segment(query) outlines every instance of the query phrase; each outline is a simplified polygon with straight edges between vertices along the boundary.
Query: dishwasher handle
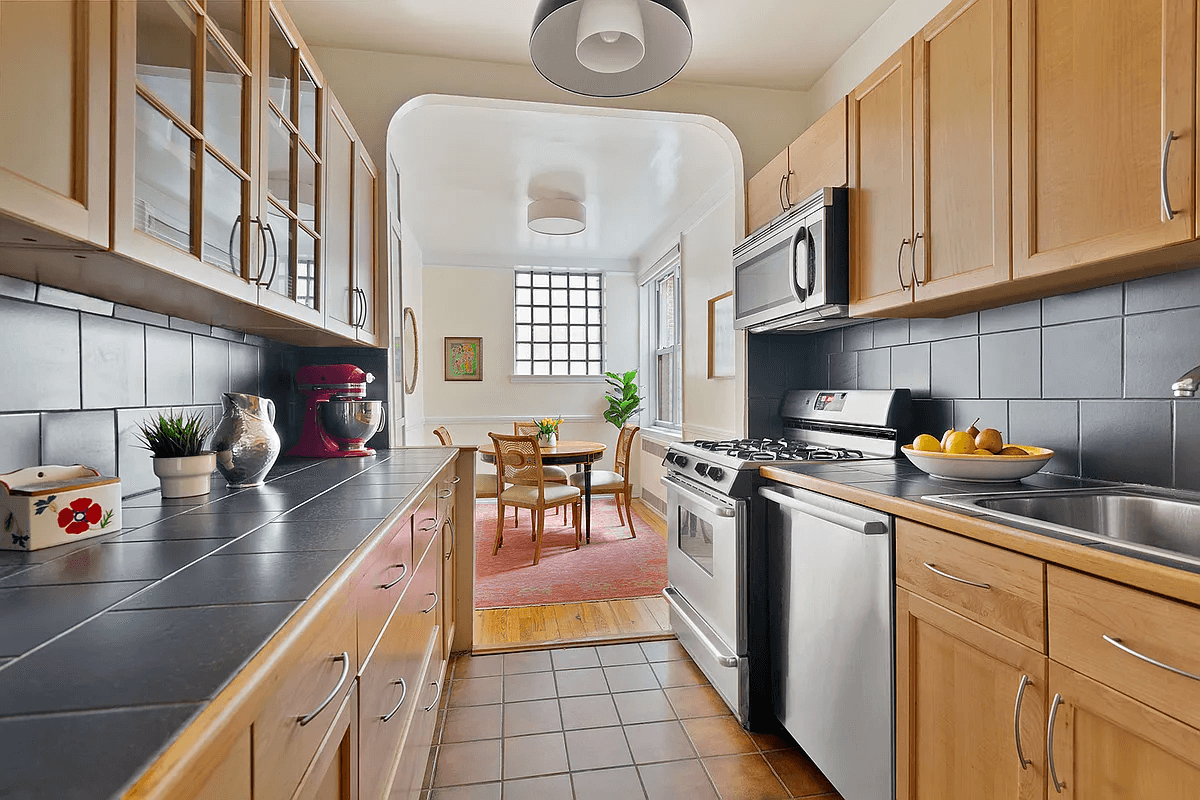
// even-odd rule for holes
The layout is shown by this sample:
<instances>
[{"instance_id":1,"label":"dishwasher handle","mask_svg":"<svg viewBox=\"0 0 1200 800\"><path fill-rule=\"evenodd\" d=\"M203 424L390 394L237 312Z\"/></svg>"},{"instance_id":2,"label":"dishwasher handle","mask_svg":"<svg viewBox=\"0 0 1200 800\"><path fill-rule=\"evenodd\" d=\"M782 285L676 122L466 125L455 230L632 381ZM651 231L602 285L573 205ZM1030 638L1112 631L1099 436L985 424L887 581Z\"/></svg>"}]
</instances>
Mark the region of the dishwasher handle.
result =
<instances>
[{"instance_id":1,"label":"dishwasher handle","mask_svg":"<svg viewBox=\"0 0 1200 800\"><path fill-rule=\"evenodd\" d=\"M714 642L711 635L692 619L692 614L681 605L685 602L673 587L669 586L663 589L662 594L679 618L690 628L692 633L700 642L718 664L723 667L737 667L739 662L738 656L724 649Z\"/></svg>"},{"instance_id":2,"label":"dishwasher handle","mask_svg":"<svg viewBox=\"0 0 1200 800\"><path fill-rule=\"evenodd\" d=\"M889 533L888 523L876 520L862 520L835 510L825 508L803 501L767 487L760 487L758 491L761 496L784 507L825 521L863 535L880 535Z\"/></svg>"}]
</instances>

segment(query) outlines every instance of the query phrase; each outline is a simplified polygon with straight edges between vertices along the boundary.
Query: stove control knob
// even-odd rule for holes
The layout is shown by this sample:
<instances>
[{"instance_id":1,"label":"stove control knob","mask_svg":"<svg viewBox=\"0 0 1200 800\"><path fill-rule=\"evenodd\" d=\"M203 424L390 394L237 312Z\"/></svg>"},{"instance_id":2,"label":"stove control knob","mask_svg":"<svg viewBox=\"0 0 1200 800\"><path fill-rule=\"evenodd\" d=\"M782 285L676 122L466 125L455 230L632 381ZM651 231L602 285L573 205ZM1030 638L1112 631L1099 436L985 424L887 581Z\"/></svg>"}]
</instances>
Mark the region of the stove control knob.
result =
<instances>
[{"instance_id":1,"label":"stove control knob","mask_svg":"<svg viewBox=\"0 0 1200 800\"><path fill-rule=\"evenodd\" d=\"M702 476L709 474L709 465L706 463L700 462L702 463L697 463L694 469L696 473Z\"/></svg>"},{"instance_id":2,"label":"stove control knob","mask_svg":"<svg viewBox=\"0 0 1200 800\"><path fill-rule=\"evenodd\" d=\"M710 466L707 472L707 476L712 480L719 481L723 478L724 472L720 467L714 466Z\"/></svg>"},{"instance_id":3,"label":"stove control knob","mask_svg":"<svg viewBox=\"0 0 1200 800\"><path fill-rule=\"evenodd\" d=\"M673 463L682 468L686 467L688 465L689 461L687 457L681 454L675 454L673 459Z\"/></svg>"}]
</instances>

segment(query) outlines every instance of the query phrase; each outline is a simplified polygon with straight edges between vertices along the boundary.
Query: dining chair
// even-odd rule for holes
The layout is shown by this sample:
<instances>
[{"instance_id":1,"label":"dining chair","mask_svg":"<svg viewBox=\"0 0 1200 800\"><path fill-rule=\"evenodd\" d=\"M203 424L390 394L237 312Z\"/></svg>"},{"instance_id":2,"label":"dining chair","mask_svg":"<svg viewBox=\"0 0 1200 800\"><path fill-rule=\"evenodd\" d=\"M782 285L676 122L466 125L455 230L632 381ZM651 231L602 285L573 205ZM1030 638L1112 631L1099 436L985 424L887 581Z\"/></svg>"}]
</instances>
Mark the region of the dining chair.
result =
<instances>
[{"instance_id":1,"label":"dining chair","mask_svg":"<svg viewBox=\"0 0 1200 800\"><path fill-rule=\"evenodd\" d=\"M497 496L497 478L496 473L477 469L476 474L475 494L476 498L492 498ZM444 426L440 426L434 430L434 434L443 446L453 446L451 434Z\"/></svg>"},{"instance_id":2,"label":"dining chair","mask_svg":"<svg viewBox=\"0 0 1200 800\"><path fill-rule=\"evenodd\" d=\"M511 436L489 433L495 447L499 485L506 487L498 495L497 525L493 556L503 544L504 512L506 505L530 510L533 523L534 565L539 564L545 525L545 513L548 509L569 506L574 507L575 549L578 549L582 538L581 515L578 507L582 496L581 490L573 486L549 483L543 468L541 450L535 436Z\"/></svg>"},{"instance_id":3,"label":"dining chair","mask_svg":"<svg viewBox=\"0 0 1200 800\"><path fill-rule=\"evenodd\" d=\"M566 485L569 484L570 473L562 467L555 465L547 465L543 467L548 482ZM519 422L514 422L514 435L538 437L539 428L536 422Z\"/></svg>"},{"instance_id":4,"label":"dining chair","mask_svg":"<svg viewBox=\"0 0 1200 800\"><path fill-rule=\"evenodd\" d=\"M621 428L618 439L614 458L616 471L591 470L591 495L613 494L615 499L619 518L622 524L628 523L632 538L636 538L631 507L632 486L629 479L629 462L633 440L640 428L634 425L626 425ZM585 485L585 476L581 473L576 473L569 476L570 483L582 491ZM624 518L622 518L622 497L624 501Z\"/></svg>"}]
</instances>

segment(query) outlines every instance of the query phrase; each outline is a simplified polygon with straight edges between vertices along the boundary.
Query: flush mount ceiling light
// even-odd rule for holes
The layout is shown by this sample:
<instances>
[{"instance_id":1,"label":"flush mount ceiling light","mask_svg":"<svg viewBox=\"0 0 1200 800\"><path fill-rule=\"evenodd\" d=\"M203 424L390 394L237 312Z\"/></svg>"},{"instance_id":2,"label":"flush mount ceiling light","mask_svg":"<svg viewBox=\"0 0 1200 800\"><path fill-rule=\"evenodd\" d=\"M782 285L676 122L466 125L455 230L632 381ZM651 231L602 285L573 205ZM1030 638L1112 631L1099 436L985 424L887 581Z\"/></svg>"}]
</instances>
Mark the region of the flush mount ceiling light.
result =
<instances>
[{"instance_id":1,"label":"flush mount ceiling light","mask_svg":"<svg viewBox=\"0 0 1200 800\"><path fill-rule=\"evenodd\" d=\"M586 226L586 210L583 204L574 200L562 198L532 200L528 207L528 226L533 232L551 235L570 235L582 232Z\"/></svg>"},{"instance_id":2,"label":"flush mount ceiling light","mask_svg":"<svg viewBox=\"0 0 1200 800\"><path fill-rule=\"evenodd\" d=\"M692 45L690 22L683 0L540 0L535 15L529 49L534 65L547 80L571 92L594 97L622 97L644 93L664 84L680 72L690 56Z\"/></svg>"}]
</instances>

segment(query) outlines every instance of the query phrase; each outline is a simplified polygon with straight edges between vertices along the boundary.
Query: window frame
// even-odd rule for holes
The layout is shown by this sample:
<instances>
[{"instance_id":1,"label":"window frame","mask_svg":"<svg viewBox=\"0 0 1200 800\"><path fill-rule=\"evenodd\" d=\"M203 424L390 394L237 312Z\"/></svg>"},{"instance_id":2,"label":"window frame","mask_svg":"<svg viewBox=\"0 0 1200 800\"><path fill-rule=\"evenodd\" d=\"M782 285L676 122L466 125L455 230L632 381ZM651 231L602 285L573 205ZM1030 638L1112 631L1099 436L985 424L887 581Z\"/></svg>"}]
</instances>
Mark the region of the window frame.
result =
<instances>
[{"instance_id":1,"label":"window frame","mask_svg":"<svg viewBox=\"0 0 1200 800\"><path fill-rule=\"evenodd\" d=\"M526 266L514 267L513 282L513 347L512 380L519 382L603 382L607 364L607 297L606 274L602 271ZM529 303L519 303L519 292L523 289L534 290L539 288L564 290L568 292L566 305L534 303L532 295ZM541 308L546 308L552 321L556 309L565 309L568 316L567 323L535 322L534 311ZM532 328L540 325L550 326L549 340L545 342L536 341ZM563 325L568 329L566 342L554 342L553 327ZM538 344L548 345L549 353L546 359L534 358L534 350ZM572 304L570 291L585 291L584 305ZM585 317L584 323L572 323L569 318L572 310L584 310ZM585 346L584 359L572 358L570 348L574 345ZM553 351L555 345L566 345L568 353L566 358L554 358ZM574 341L571 330L574 326L584 328L584 342ZM519 312L524 308L530 308L530 322L521 322ZM586 315L594 310L599 312L599 323L586 321ZM568 283L564 288L552 286L556 277L565 277ZM584 287L570 287L571 280L580 276L584 277ZM529 326L531 330L529 340L522 339L521 326ZM599 305L592 303L587 293L599 291ZM571 374L571 367L582 362L585 372ZM539 363L548 363L548 372L540 374L536 371ZM531 349L529 358L521 358L522 344ZM520 285L522 274L530 275L528 287ZM593 328L598 328L597 341L590 341L589 334ZM599 347L599 359L591 357L590 349L594 346ZM536 286L539 276L544 276L548 284L544 287ZM529 372L520 371L523 363L528 365ZM555 372L556 367L565 367L567 372ZM589 285L593 279L598 280L598 286Z\"/></svg>"},{"instance_id":2,"label":"window frame","mask_svg":"<svg viewBox=\"0 0 1200 800\"><path fill-rule=\"evenodd\" d=\"M665 266L651 275L645 284L648 330L646 354L648 377L647 381L649 408L653 428L682 435L683 339L682 294L682 263L679 254L675 254ZM663 283L672 276L674 280L674 340L670 345L662 346L659 337L660 300ZM663 355L673 355L673 396L671 401L673 421L660 418L661 392L659 362Z\"/></svg>"}]
</instances>

